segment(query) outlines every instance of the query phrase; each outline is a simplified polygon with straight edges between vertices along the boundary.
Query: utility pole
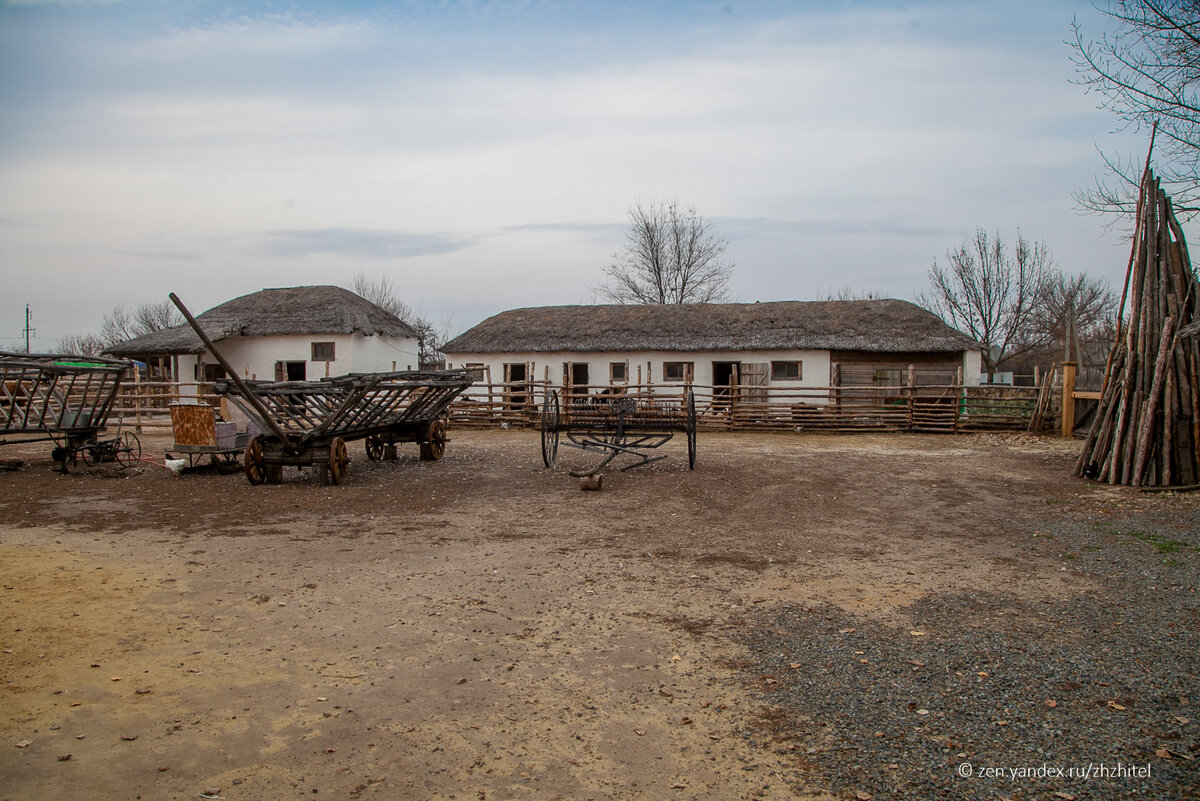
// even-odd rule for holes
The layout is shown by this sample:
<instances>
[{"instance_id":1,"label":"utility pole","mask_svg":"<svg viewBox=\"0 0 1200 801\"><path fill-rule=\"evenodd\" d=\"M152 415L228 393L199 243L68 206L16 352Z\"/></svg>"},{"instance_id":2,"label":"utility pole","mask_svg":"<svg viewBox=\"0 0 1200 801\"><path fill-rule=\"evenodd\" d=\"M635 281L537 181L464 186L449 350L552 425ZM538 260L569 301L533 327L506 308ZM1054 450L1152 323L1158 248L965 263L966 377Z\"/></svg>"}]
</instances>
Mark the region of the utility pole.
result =
<instances>
[{"instance_id":1,"label":"utility pole","mask_svg":"<svg viewBox=\"0 0 1200 801\"><path fill-rule=\"evenodd\" d=\"M30 354L30 335L37 332L30 327L31 317L29 304L26 304L25 315L25 326L24 330L25 342L25 352Z\"/></svg>"}]
</instances>

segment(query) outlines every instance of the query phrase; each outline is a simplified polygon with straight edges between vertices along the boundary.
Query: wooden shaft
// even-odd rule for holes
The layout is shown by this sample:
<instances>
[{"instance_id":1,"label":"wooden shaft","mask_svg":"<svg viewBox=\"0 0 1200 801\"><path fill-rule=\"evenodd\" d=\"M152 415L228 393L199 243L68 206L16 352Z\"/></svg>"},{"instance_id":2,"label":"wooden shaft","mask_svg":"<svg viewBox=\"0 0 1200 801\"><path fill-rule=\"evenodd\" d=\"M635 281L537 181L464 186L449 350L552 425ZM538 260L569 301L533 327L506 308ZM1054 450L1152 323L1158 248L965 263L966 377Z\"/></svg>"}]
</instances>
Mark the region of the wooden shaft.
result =
<instances>
[{"instance_id":1,"label":"wooden shaft","mask_svg":"<svg viewBox=\"0 0 1200 801\"><path fill-rule=\"evenodd\" d=\"M219 352L211 340L199 325L180 299L172 292L169 297L182 314L206 347L243 393L247 401L254 409L282 443L291 444L287 434L276 422L261 401L241 378L233 367Z\"/></svg>"}]
</instances>

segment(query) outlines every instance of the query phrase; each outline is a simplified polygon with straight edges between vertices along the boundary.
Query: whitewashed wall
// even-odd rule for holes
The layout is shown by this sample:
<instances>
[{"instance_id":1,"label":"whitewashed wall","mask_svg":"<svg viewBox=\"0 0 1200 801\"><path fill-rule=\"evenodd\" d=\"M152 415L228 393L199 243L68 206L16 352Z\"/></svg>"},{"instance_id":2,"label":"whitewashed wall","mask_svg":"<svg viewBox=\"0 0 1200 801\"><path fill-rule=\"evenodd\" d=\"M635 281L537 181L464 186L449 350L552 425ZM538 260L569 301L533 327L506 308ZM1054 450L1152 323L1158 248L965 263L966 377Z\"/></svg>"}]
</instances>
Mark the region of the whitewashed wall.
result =
<instances>
[{"instance_id":1,"label":"whitewashed wall","mask_svg":"<svg viewBox=\"0 0 1200 801\"><path fill-rule=\"evenodd\" d=\"M965 386L979 386L981 381L982 371L982 350L969 350L964 352L963 359L963 381Z\"/></svg>"},{"instance_id":2,"label":"whitewashed wall","mask_svg":"<svg viewBox=\"0 0 1200 801\"><path fill-rule=\"evenodd\" d=\"M505 380L504 364L534 363L530 379L536 381L548 380L556 386L563 384L563 363L588 363L589 385L604 386L610 384L610 363L627 362L628 384L652 384L664 393L669 393L672 387L682 388L683 383L664 381L664 362L693 362L693 384L710 387L713 383L713 362L769 363L773 361L801 361L801 380L772 381L768 372L768 386L792 389L828 386L830 378L830 359L828 350L797 350L792 351L739 351L682 353L657 351L632 353L622 352L535 352L501 354L479 354L461 353L447 354L448 367L461 368L469 364L482 364L490 368L490 381L497 384ZM486 388L474 387L467 394L486 394Z\"/></svg>"},{"instance_id":3,"label":"whitewashed wall","mask_svg":"<svg viewBox=\"0 0 1200 801\"><path fill-rule=\"evenodd\" d=\"M275 379L275 362L280 361L302 361L306 363L306 379L312 380L354 372L383 372L418 368L418 351L416 338L406 337L366 336L358 333L351 335L285 335L265 337L231 337L217 342L216 346L241 377L269 381ZM335 360L331 362L311 360L313 342L333 342L335 346ZM180 356L178 374L186 380L194 376L197 362L196 357ZM209 354L201 356L201 364L216 364L217 360Z\"/></svg>"}]
</instances>

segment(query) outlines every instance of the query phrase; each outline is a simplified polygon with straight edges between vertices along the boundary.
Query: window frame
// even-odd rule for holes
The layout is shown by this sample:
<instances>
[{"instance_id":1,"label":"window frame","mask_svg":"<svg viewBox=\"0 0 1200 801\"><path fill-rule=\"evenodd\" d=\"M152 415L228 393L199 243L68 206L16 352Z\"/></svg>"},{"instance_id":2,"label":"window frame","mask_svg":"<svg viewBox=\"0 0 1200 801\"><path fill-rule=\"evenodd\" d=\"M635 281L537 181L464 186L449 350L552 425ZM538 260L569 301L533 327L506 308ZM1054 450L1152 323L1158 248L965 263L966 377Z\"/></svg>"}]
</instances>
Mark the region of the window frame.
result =
<instances>
[{"instance_id":1,"label":"window frame","mask_svg":"<svg viewBox=\"0 0 1200 801\"><path fill-rule=\"evenodd\" d=\"M663 381L666 383L687 383L689 375L694 377L694 362L690 361L674 361L670 362L663 362ZM673 377L669 374L675 366L678 368L680 373L680 377Z\"/></svg>"},{"instance_id":2,"label":"window frame","mask_svg":"<svg viewBox=\"0 0 1200 801\"><path fill-rule=\"evenodd\" d=\"M799 381L803 380L803 360L772 360L770 364L771 371L770 376L770 381ZM787 375L787 368L791 366L795 366L795 375ZM784 374L779 374L780 368L783 368Z\"/></svg>"},{"instance_id":3,"label":"window frame","mask_svg":"<svg viewBox=\"0 0 1200 801\"><path fill-rule=\"evenodd\" d=\"M310 353L312 362L331 362L336 361L336 342L332 341L314 341L310 343ZM328 348L329 354L328 358L318 355L318 348Z\"/></svg>"}]
</instances>

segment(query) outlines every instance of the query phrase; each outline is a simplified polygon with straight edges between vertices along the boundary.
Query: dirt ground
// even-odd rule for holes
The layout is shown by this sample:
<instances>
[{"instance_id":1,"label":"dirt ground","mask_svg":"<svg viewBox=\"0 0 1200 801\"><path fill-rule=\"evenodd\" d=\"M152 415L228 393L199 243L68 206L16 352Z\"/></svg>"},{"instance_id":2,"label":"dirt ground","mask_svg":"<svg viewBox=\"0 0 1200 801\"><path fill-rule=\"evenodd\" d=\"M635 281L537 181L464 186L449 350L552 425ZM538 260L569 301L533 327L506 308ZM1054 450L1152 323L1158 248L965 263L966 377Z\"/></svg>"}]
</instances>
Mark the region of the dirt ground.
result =
<instances>
[{"instance_id":1,"label":"dirt ground","mask_svg":"<svg viewBox=\"0 0 1200 801\"><path fill-rule=\"evenodd\" d=\"M681 437L666 446L669 459L639 471L606 473L602 492L584 492L563 468L592 458L566 449L558 470L543 468L536 431L456 431L442 462L421 463L409 444L395 463L369 463L355 442L349 476L343 486L317 487L291 467L279 486L251 486L240 473L175 475L159 465L170 438L145 438L146 461L132 471L105 464L66 476L50 471L48 443L5 447L0 458L26 457L25 469L0 476L0 799L193 799L204 793L228 799L498 799L825 798L812 779L814 730L778 737L734 636L746 610L773 603L832 604L903 627L906 605L928 594L995 587L1048 599L1086 591L1088 578L1028 553L1029 521L1117 504L1161 502L1159 497L1094 485L1069 477L1078 443L1000 436L700 434L698 468L689 472Z\"/></svg>"}]
</instances>

